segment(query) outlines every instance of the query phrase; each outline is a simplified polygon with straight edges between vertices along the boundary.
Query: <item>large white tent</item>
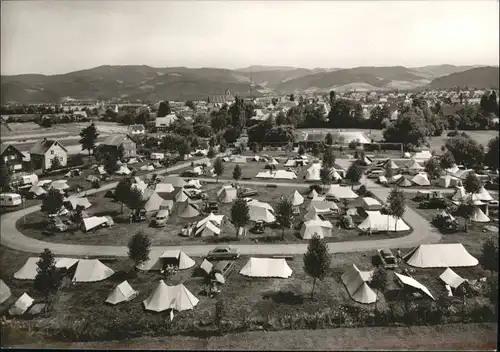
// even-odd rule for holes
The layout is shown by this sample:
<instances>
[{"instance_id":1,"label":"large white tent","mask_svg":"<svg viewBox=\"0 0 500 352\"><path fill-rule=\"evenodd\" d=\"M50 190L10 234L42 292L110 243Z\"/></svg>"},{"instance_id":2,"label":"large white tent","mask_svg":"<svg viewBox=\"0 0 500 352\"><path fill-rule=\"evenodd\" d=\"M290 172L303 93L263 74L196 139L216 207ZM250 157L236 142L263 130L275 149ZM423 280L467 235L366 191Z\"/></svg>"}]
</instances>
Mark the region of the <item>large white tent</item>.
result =
<instances>
[{"instance_id":1,"label":"large white tent","mask_svg":"<svg viewBox=\"0 0 500 352\"><path fill-rule=\"evenodd\" d=\"M455 289L459 287L462 283L466 281L465 279L461 277L457 274L450 268L447 268L439 277L444 283Z\"/></svg>"},{"instance_id":2,"label":"large white tent","mask_svg":"<svg viewBox=\"0 0 500 352\"><path fill-rule=\"evenodd\" d=\"M30 297L27 293L23 293L19 298L9 310L9 315L14 316L23 315L33 304L34 303L34 299Z\"/></svg>"},{"instance_id":3,"label":"large white tent","mask_svg":"<svg viewBox=\"0 0 500 352\"><path fill-rule=\"evenodd\" d=\"M484 187L482 185L478 192L472 194L471 197L473 201L477 200L484 201L488 202L494 199L490 194Z\"/></svg>"},{"instance_id":4,"label":"large white tent","mask_svg":"<svg viewBox=\"0 0 500 352\"><path fill-rule=\"evenodd\" d=\"M157 211L161 208L162 205L165 200L155 192L149 197L149 198L144 205L144 210L145 208L146 212Z\"/></svg>"},{"instance_id":5,"label":"large white tent","mask_svg":"<svg viewBox=\"0 0 500 352\"><path fill-rule=\"evenodd\" d=\"M93 282L105 280L114 274L113 270L96 259L79 259L77 267L72 282Z\"/></svg>"},{"instance_id":6,"label":"large white tent","mask_svg":"<svg viewBox=\"0 0 500 352\"><path fill-rule=\"evenodd\" d=\"M394 170L395 169L399 169L399 167L392 159L388 159L384 164L384 168L390 167L390 168Z\"/></svg>"},{"instance_id":7,"label":"large white tent","mask_svg":"<svg viewBox=\"0 0 500 352\"><path fill-rule=\"evenodd\" d=\"M189 197L185 191L184 188L181 188L177 193L175 196L175 202L180 203L187 202L189 199Z\"/></svg>"},{"instance_id":8,"label":"large white tent","mask_svg":"<svg viewBox=\"0 0 500 352\"><path fill-rule=\"evenodd\" d=\"M142 263L141 265L137 266L138 269L144 271L158 271L163 269L163 262L165 261L169 262L170 261L177 266L181 270L190 268L195 265L194 261L182 251L178 250L172 250L170 251L166 251L160 254L150 254L150 259L146 262Z\"/></svg>"},{"instance_id":9,"label":"large white tent","mask_svg":"<svg viewBox=\"0 0 500 352\"><path fill-rule=\"evenodd\" d=\"M221 231L220 227L214 223L210 221L208 221L202 225L195 228L194 235L200 237L211 237L220 235Z\"/></svg>"},{"instance_id":10,"label":"large white tent","mask_svg":"<svg viewBox=\"0 0 500 352\"><path fill-rule=\"evenodd\" d=\"M435 299L426 286L422 285L421 283L414 279L408 276L396 273L395 274L396 276L399 280L404 286L409 286L422 292L434 300L436 300Z\"/></svg>"},{"instance_id":11,"label":"large white tent","mask_svg":"<svg viewBox=\"0 0 500 352\"><path fill-rule=\"evenodd\" d=\"M297 176L294 172L290 171L282 170L277 170L274 175L274 179L283 179L292 180L297 178Z\"/></svg>"},{"instance_id":12,"label":"large white tent","mask_svg":"<svg viewBox=\"0 0 500 352\"><path fill-rule=\"evenodd\" d=\"M419 164L416 160L412 159L406 166L406 169L410 171L411 172L415 173L423 170L424 168L423 166Z\"/></svg>"},{"instance_id":13,"label":"large white tent","mask_svg":"<svg viewBox=\"0 0 500 352\"><path fill-rule=\"evenodd\" d=\"M318 200L312 199L307 208L309 212L313 210L317 213L338 213L339 209L336 203L331 201Z\"/></svg>"},{"instance_id":14,"label":"large white tent","mask_svg":"<svg viewBox=\"0 0 500 352\"><path fill-rule=\"evenodd\" d=\"M403 219L397 219L390 215L381 214L379 211L365 211L368 215L366 219L358 226L359 229L364 231L371 230L372 232L395 231L407 231L411 228L405 223Z\"/></svg>"},{"instance_id":15,"label":"large white tent","mask_svg":"<svg viewBox=\"0 0 500 352\"><path fill-rule=\"evenodd\" d=\"M403 176L402 174L396 174L394 175L393 175L387 179L387 182L391 183L395 183L399 181Z\"/></svg>"},{"instance_id":16,"label":"large white tent","mask_svg":"<svg viewBox=\"0 0 500 352\"><path fill-rule=\"evenodd\" d=\"M452 199L454 201L459 201L457 202L463 201L466 197L467 194L464 187L463 186L459 186L458 188L457 186L456 192L453 194Z\"/></svg>"},{"instance_id":17,"label":"large white tent","mask_svg":"<svg viewBox=\"0 0 500 352\"><path fill-rule=\"evenodd\" d=\"M320 181L321 179L320 175L321 165L320 163L313 163L306 171L305 177L305 181L310 181L308 182L316 181Z\"/></svg>"},{"instance_id":18,"label":"large white tent","mask_svg":"<svg viewBox=\"0 0 500 352\"><path fill-rule=\"evenodd\" d=\"M256 178L265 179L272 179L274 178L274 174L269 170L265 170L265 171L260 172L255 176Z\"/></svg>"},{"instance_id":19,"label":"large white tent","mask_svg":"<svg viewBox=\"0 0 500 352\"><path fill-rule=\"evenodd\" d=\"M4 303L4 302L12 296L10 288L6 285L4 281L0 279L0 304Z\"/></svg>"},{"instance_id":20,"label":"large white tent","mask_svg":"<svg viewBox=\"0 0 500 352\"><path fill-rule=\"evenodd\" d=\"M182 218L189 218L198 216L200 214L198 210L195 206L195 205L188 202L186 202L182 205L180 205L180 210L179 208L178 216Z\"/></svg>"},{"instance_id":21,"label":"large white tent","mask_svg":"<svg viewBox=\"0 0 500 352\"><path fill-rule=\"evenodd\" d=\"M367 210L371 210L374 211L379 210L382 208L382 204L376 199L371 197L363 197L362 200L362 205L363 209Z\"/></svg>"},{"instance_id":22,"label":"large white tent","mask_svg":"<svg viewBox=\"0 0 500 352\"><path fill-rule=\"evenodd\" d=\"M91 205L91 204L88 199L89 198L83 197L69 196L71 197L66 198L65 201L66 202L70 204L71 209L75 209L78 207L76 206L84 207L82 208L87 209L92 206Z\"/></svg>"},{"instance_id":23,"label":"large white tent","mask_svg":"<svg viewBox=\"0 0 500 352\"><path fill-rule=\"evenodd\" d=\"M152 311L159 312L171 309L178 311L191 310L198 304L199 300L182 284L171 286L166 285L163 280L160 280L159 284L149 297L145 300L143 302L145 309Z\"/></svg>"},{"instance_id":24,"label":"large white tent","mask_svg":"<svg viewBox=\"0 0 500 352\"><path fill-rule=\"evenodd\" d=\"M224 215L217 215L211 212L208 216L201 220L197 222L197 227L203 226L204 224L208 222L212 222L218 225L219 227L222 223L224 218Z\"/></svg>"},{"instance_id":25,"label":"large white tent","mask_svg":"<svg viewBox=\"0 0 500 352\"><path fill-rule=\"evenodd\" d=\"M108 224L109 222L110 217L106 216L91 216L93 217L84 218L82 221L82 227L85 232L86 232L95 228L98 226L105 224Z\"/></svg>"},{"instance_id":26,"label":"large white tent","mask_svg":"<svg viewBox=\"0 0 500 352\"><path fill-rule=\"evenodd\" d=\"M404 257L404 260L410 265L414 267L425 268L444 267L442 268L451 267L466 267L478 265L478 260L467 251L461 243L451 243L447 244L423 244L417 247Z\"/></svg>"},{"instance_id":27,"label":"large white tent","mask_svg":"<svg viewBox=\"0 0 500 352\"><path fill-rule=\"evenodd\" d=\"M39 257L29 257L24 265L13 275L15 279L26 280L34 280L36 276L37 272L37 264L40 259Z\"/></svg>"},{"instance_id":28,"label":"large white tent","mask_svg":"<svg viewBox=\"0 0 500 352\"><path fill-rule=\"evenodd\" d=\"M470 221L482 223L489 222L490 220L490 218L481 210L479 206L476 206L475 205L473 214Z\"/></svg>"},{"instance_id":29,"label":"large white tent","mask_svg":"<svg viewBox=\"0 0 500 352\"><path fill-rule=\"evenodd\" d=\"M326 191L326 196L332 196L338 199L354 199L358 198L358 196L355 192L354 193L350 187L345 187L338 185L330 185L330 186L327 192Z\"/></svg>"},{"instance_id":30,"label":"large white tent","mask_svg":"<svg viewBox=\"0 0 500 352\"><path fill-rule=\"evenodd\" d=\"M402 177L396 182L399 187L409 187L413 185L412 182L405 177Z\"/></svg>"},{"instance_id":31,"label":"large white tent","mask_svg":"<svg viewBox=\"0 0 500 352\"><path fill-rule=\"evenodd\" d=\"M314 219L310 220L304 222L301 228L300 234L303 239L311 239L315 233L321 238L328 237L332 237L332 229L333 227L330 221L323 221L318 219Z\"/></svg>"},{"instance_id":32,"label":"large white tent","mask_svg":"<svg viewBox=\"0 0 500 352\"><path fill-rule=\"evenodd\" d=\"M289 196L289 199L292 204L292 206L298 206L304 203L304 197L296 190L295 190L292 195Z\"/></svg>"},{"instance_id":33,"label":"large white tent","mask_svg":"<svg viewBox=\"0 0 500 352\"><path fill-rule=\"evenodd\" d=\"M360 303L367 304L373 303L377 301L377 296L375 292L371 289L367 283L370 280L373 273L372 271L368 271L364 272L359 270L355 264L348 268L348 270L340 277L345 286L348 292L352 299Z\"/></svg>"},{"instance_id":34,"label":"large white tent","mask_svg":"<svg viewBox=\"0 0 500 352\"><path fill-rule=\"evenodd\" d=\"M174 187L179 187L177 188L183 187L187 184L186 183L181 177L177 176L166 176L162 178L161 183L169 183Z\"/></svg>"},{"instance_id":35,"label":"large white tent","mask_svg":"<svg viewBox=\"0 0 500 352\"><path fill-rule=\"evenodd\" d=\"M287 278L292 275L292 269L288 265L284 258L259 258L251 257L249 260L241 270L240 273L242 275L252 277Z\"/></svg>"},{"instance_id":36,"label":"large white tent","mask_svg":"<svg viewBox=\"0 0 500 352\"><path fill-rule=\"evenodd\" d=\"M110 294L107 298L105 302L110 304L115 305L119 303L131 300L137 296L139 292L134 290L127 281L123 281L122 283L115 287L115 288Z\"/></svg>"},{"instance_id":37,"label":"large white tent","mask_svg":"<svg viewBox=\"0 0 500 352\"><path fill-rule=\"evenodd\" d=\"M430 186L431 183L430 182L428 178L426 173L417 173L411 180L411 182L419 186Z\"/></svg>"},{"instance_id":38,"label":"large white tent","mask_svg":"<svg viewBox=\"0 0 500 352\"><path fill-rule=\"evenodd\" d=\"M272 211L272 207L267 203L261 202L254 200L247 203L249 211L250 219L252 221L263 221L267 223L273 223L276 219Z\"/></svg>"},{"instance_id":39,"label":"large white tent","mask_svg":"<svg viewBox=\"0 0 500 352\"><path fill-rule=\"evenodd\" d=\"M417 152L413 155L413 159L415 159L425 161L433 157L430 151L428 150L422 150L424 151Z\"/></svg>"},{"instance_id":40,"label":"large white tent","mask_svg":"<svg viewBox=\"0 0 500 352\"><path fill-rule=\"evenodd\" d=\"M79 259L73 258L55 258L55 267L59 269L69 269L78 263Z\"/></svg>"},{"instance_id":41,"label":"large white tent","mask_svg":"<svg viewBox=\"0 0 500 352\"><path fill-rule=\"evenodd\" d=\"M174 188L172 184L168 183L162 183L164 182L156 184L155 189L156 192L159 193L170 193L174 191Z\"/></svg>"},{"instance_id":42,"label":"large white tent","mask_svg":"<svg viewBox=\"0 0 500 352\"><path fill-rule=\"evenodd\" d=\"M461 186L461 180L453 176L449 175L443 175L445 176L441 176L438 181L438 185L445 188L452 187Z\"/></svg>"},{"instance_id":43,"label":"large white tent","mask_svg":"<svg viewBox=\"0 0 500 352\"><path fill-rule=\"evenodd\" d=\"M218 198L221 202L226 204L228 203L232 203L237 197L237 190L234 188L230 186L223 186L217 193Z\"/></svg>"}]
</instances>

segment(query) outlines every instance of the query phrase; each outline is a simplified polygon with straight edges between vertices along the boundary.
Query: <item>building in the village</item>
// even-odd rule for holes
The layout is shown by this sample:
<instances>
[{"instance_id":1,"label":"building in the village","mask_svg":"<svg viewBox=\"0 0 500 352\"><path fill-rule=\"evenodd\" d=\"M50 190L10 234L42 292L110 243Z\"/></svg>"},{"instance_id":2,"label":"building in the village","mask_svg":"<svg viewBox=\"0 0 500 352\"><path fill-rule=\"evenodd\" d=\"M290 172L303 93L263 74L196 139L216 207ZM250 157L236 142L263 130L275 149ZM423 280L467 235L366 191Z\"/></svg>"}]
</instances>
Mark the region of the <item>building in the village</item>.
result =
<instances>
[{"instance_id":1,"label":"building in the village","mask_svg":"<svg viewBox=\"0 0 500 352\"><path fill-rule=\"evenodd\" d=\"M8 144L0 144L0 157L8 167L15 172L23 170L23 162L24 156L22 152L18 150L15 146Z\"/></svg>"},{"instance_id":2,"label":"building in the village","mask_svg":"<svg viewBox=\"0 0 500 352\"><path fill-rule=\"evenodd\" d=\"M220 107L224 105L225 104L231 105L235 100L230 90L231 89L226 89L224 95L217 95L209 96L207 100L207 103L209 108Z\"/></svg>"},{"instance_id":3,"label":"building in the village","mask_svg":"<svg viewBox=\"0 0 500 352\"><path fill-rule=\"evenodd\" d=\"M142 124L136 124L134 125L130 125L128 129L129 134L133 136L138 135L143 135L146 133L146 129L144 125Z\"/></svg>"},{"instance_id":4,"label":"building in the village","mask_svg":"<svg viewBox=\"0 0 500 352\"><path fill-rule=\"evenodd\" d=\"M54 158L59 158L59 164L62 168L67 165L67 161L68 151L59 141L53 140L44 139L36 143L33 146L30 151L30 159L33 169L37 170L39 169L43 170L47 170L51 169Z\"/></svg>"},{"instance_id":5,"label":"building in the village","mask_svg":"<svg viewBox=\"0 0 500 352\"><path fill-rule=\"evenodd\" d=\"M130 135L124 134L119 135L112 135L107 137L104 141L100 143L99 147L99 152L103 154L109 154L117 156L121 155L120 154L120 147L123 151L123 157L128 157L135 156L137 149L137 145L134 139Z\"/></svg>"}]
</instances>

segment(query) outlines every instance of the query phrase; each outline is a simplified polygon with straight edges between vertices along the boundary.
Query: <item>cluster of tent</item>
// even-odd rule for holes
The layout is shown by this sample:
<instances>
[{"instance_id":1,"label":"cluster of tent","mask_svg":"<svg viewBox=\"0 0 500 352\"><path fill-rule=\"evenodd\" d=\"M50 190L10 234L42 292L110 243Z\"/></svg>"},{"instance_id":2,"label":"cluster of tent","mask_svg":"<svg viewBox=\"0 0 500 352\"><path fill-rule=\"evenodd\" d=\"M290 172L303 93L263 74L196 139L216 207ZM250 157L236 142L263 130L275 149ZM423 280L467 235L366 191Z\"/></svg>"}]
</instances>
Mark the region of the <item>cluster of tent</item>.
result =
<instances>
[{"instance_id":1,"label":"cluster of tent","mask_svg":"<svg viewBox=\"0 0 500 352\"><path fill-rule=\"evenodd\" d=\"M293 271L288 265L284 258L261 258L251 257L245 265L239 272L242 275L250 277L269 278L288 278L292 275Z\"/></svg>"},{"instance_id":2,"label":"cluster of tent","mask_svg":"<svg viewBox=\"0 0 500 352\"><path fill-rule=\"evenodd\" d=\"M396 183L400 187L423 186L430 186L431 183L426 172L417 172L414 176L409 179L400 174L394 175L388 179L384 176L379 176L378 182L384 184L392 183Z\"/></svg>"},{"instance_id":3,"label":"cluster of tent","mask_svg":"<svg viewBox=\"0 0 500 352\"><path fill-rule=\"evenodd\" d=\"M38 180L33 178L33 182L31 187L28 192L37 197L39 197L47 193L48 190L52 189L60 191L62 193L71 187L67 184L67 180L58 180L54 181L50 180Z\"/></svg>"},{"instance_id":4,"label":"cluster of tent","mask_svg":"<svg viewBox=\"0 0 500 352\"><path fill-rule=\"evenodd\" d=\"M168 250L170 251L165 251L160 254L150 254L150 259L136 267L140 270L145 271L159 271L163 269L167 265L173 265L182 270L189 269L195 265L195 261L182 251L178 250Z\"/></svg>"},{"instance_id":5,"label":"cluster of tent","mask_svg":"<svg viewBox=\"0 0 500 352\"><path fill-rule=\"evenodd\" d=\"M224 215L217 215L210 213L207 217L197 222L194 231L194 236L202 237L217 236L221 233L221 227L224 219Z\"/></svg>"},{"instance_id":6,"label":"cluster of tent","mask_svg":"<svg viewBox=\"0 0 500 352\"><path fill-rule=\"evenodd\" d=\"M322 164L320 163L313 163L306 171L305 176L305 180L306 182L310 182L321 181L321 172ZM340 181L344 177L339 173L341 173L345 172L342 170L338 170L332 167L329 171L331 180Z\"/></svg>"},{"instance_id":7,"label":"cluster of tent","mask_svg":"<svg viewBox=\"0 0 500 352\"><path fill-rule=\"evenodd\" d=\"M292 180L297 178L297 176L294 171L279 170L275 171L265 170L267 171L259 172L256 176L256 178L269 179L281 179Z\"/></svg>"},{"instance_id":8,"label":"cluster of tent","mask_svg":"<svg viewBox=\"0 0 500 352\"><path fill-rule=\"evenodd\" d=\"M276 221L276 217L275 217L273 208L267 203L263 202L253 199L248 199L247 203L249 211L250 220L255 222L260 221L267 223L272 223Z\"/></svg>"},{"instance_id":9,"label":"cluster of tent","mask_svg":"<svg viewBox=\"0 0 500 352\"><path fill-rule=\"evenodd\" d=\"M231 203L237 198L237 189L236 189L229 185L223 185L222 188L217 191L217 197L219 201L226 204Z\"/></svg>"},{"instance_id":10,"label":"cluster of tent","mask_svg":"<svg viewBox=\"0 0 500 352\"><path fill-rule=\"evenodd\" d=\"M494 199L482 185L478 192L472 194L466 192L464 187L458 187L452 198L453 203L457 205L463 203L467 202L471 202L475 205L473 213L471 217L471 221L476 222L483 223L491 221L488 215L488 203ZM484 207L485 211L482 210L481 207Z\"/></svg>"}]
</instances>

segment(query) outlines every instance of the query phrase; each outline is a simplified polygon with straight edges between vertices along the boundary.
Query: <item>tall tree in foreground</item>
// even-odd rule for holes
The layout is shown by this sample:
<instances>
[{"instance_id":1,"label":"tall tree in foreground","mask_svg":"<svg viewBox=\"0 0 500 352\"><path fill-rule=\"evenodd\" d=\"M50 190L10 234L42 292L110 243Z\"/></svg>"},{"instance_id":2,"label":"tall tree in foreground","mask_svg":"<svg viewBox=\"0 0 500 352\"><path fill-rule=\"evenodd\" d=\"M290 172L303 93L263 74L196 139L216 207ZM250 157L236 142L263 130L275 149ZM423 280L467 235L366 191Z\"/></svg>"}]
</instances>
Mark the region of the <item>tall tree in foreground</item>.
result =
<instances>
[{"instance_id":1,"label":"tall tree in foreground","mask_svg":"<svg viewBox=\"0 0 500 352\"><path fill-rule=\"evenodd\" d=\"M137 214L138 211L143 207L144 203L143 195L141 190L137 188L133 187L131 187L126 200L126 205L133 211Z\"/></svg>"},{"instance_id":2,"label":"tall tree in foreground","mask_svg":"<svg viewBox=\"0 0 500 352\"><path fill-rule=\"evenodd\" d=\"M150 252L151 245L151 241L146 233L141 230L139 230L131 237L128 243L128 256L134 263L135 268L148 261Z\"/></svg>"},{"instance_id":3,"label":"tall tree in foreground","mask_svg":"<svg viewBox=\"0 0 500 352\"><path fill-rule=\"evenodd\" d=\"M317 279L323 280L327 273L330 267L331 260L330 255L328 252L327 244L316 234L310 239L307 250L303 258L304 266L304 270L307 274L313 278L313 285L311 294L311 298L315 297L314 296L314 292Z\"/></svg>"},{"instance_id":4,"label":"tall tree in foreground","mask_svg":"<svg viewBox=\"0 0 500 352\"><path fill-rule=\"evenodd\" d=\"M283 197L277 205L275 212L277 221L282 229L282 240L284 240L284 234L285 228L290 228L293 222L293 205L289 199Z\"/></svg>"},{"instance_id":5,"label":"tall tree in foreground","mask_svg":"<svg viewBox=\"0 0 500 352\"><path fill-rule=\"evenodd\" d=\"M92 124L82 130L79 135L81 137L79 141L82 150L86 150L88 151L89 159L92 152L95 150L96 146L97 138L99 134L95 125L92 122Z\"/></svg>"},{"instance_id":6,"label":"tall tree in foreground","mask_svg":"<svg viewBox=\"0 0 500 352\"><path fill-rule=\"evenodd\" d=\"M483 241L482 245L481 250L480 262L484 269L496 272L498 272L499 264L499 247L498 236L492 235Z\"/></svg>"},{"instance_id":7,"label":"tall tree in foreground","mask_svg":"<svg viewBox=\"0 0 500 352\"><path fill-rule=\"evenodd\" d=\"M323 153L323 166L325 166L329 168L333 168L335 164L335 156L332 147L326 147Z\"/></svg>"},{"instance_id":8,"label":"tall tree in foreground","mask_svg":"<svg viewBox=\"0 0 500 352\"><path fill-rule=\"evenodd\" d=\"M432 157L426 162L424 171L429 175L431 181L432 180L438 178L441 174L441 169L439 161L434 157Z\"/></svg>"},{"instance_id":9,"label":"tall tree in foreground","mask_svg":"<svg viewBox=\"0 0 500 352\"><path fill-rule=\"evenodd\" d=\"M115 189L114 196L115 200L119 202L121 204L121 208L120 213L123 213L123 206L127 201L131 188L131 182L129 178L124 178L119 181Z\"/></svg>"},{"instance_id":10,"label":"tall tree in foreground","mask_svg":"<svg viewBox=\"0 0 500 352\"><path fill-rule=\"evenodd\" d=\"M332 176L329 168L325 166L322 166L321 170L320 168L320 179L323 185L323 192L325 192L325 186L330 184L332 180Z\"/></svg>"},{"instance_id":11,"label":"tall tree in foreground","mask_svg":"<svg viewBox=\"0 0 500 352\"><path fill-rule=\"evenodd\" d=\"M378 294L382 293L382 294L387 290L388 284L388 277L387 272L384 267L380 266L374 271L370 281L370 286L376 290ZM377 302L375 306L377 310Z\"/></svg>"},{"instance_id":12,"label":"tall tree in foreground","mask_svg":"<svg viewBox=\"0 0 500 352\"><path fill-rule=\"evenodd\" d=\"M240 229L249 223L250 219L249 210L247 203L244 199L238 198L233 204L231 208L231 220L232 224L236 227L237 233L237 237Z\"/></svg>"},{"instance_id":13,"label":"tall tree in foreground","mask_svg":"<svg viewBox=\"0 0 500 352\"><path fill-rule=\"evenodd\" d=\"M406 199L404 193L396 187L392 189L387 199L388 207L388 213L396 219L395 224L395 231L397 231L397 221L402 218L406 210Z\"/></svg>"},{"instance_id":14,"label":"tall tree in foreground","mask_svg":"<svg viewBox=\"0 0 500 352\"><path fill-rule=\"evenodd\" d=\"M473 204L472 200L469 200L469 201L461 203L458 207L456 211L456 215L462 217L464 220L464 231L468 233L468 223L474 212L475 205Z\"/></svg>"},{"instance_id":15,"label":"tall tree in foreground","mask_svg":"<svg viewBox=\"0 0 500 352\"><path fill-rule=\"evenodd\" d=\"M333 143L333 137L331 133L328 133L325 138L325 144L329 146L331 146Z\"/></svg>"},{"instance_id":16,"label":"tall tree in foreground","mask_svg":"<svg viewBox=\"0 0 500 352\"><path fill-rule=\"evenodd\" d=\"M42 293L47 301L48 301L50 294L56 292L60 284L61 278L57 269L55 265L55 259L53 253L49 249L45 249L40 255L40 259L37 263L37 273L34 282L34 286L36 290Z\"/></svg>"},{"instance_id":17,"label":"tall tree in foreground","mask_svg":"<svg viewBox=\"0 0 500 352\"><path fill-rule=\"evenodd\" d=\"M463 183L464 188L467 193L472 193L470 194L478 193L483 185L482 184L482 183L476 174L472 172L468 172L470 173L467 173L466 177Z\"/></svg>"},{"instance_id":18,"label":"tall tree in foreground","mask_svg":"<svg viewBox=\"0 0 500 352\"><path fill-rule=\"evenodd\" d=\"M42 203L41 210L43 212L50 215L55 214L59 212L63 206L63 200L64 198L60 191L55 189L49 189Z\"/></svg>"},{"instance_id":19,"label":"tall tree in foreground","mask_svg":"<svg viewBox=\"0 0 500 352\"><path fill-rule=\"evenodd\" d=\"M363 174L363 170L357 162L353 162L349 167L346 173L346 177L351 183L351 189L353 188L354 184L357 184L361 179Z\"/></svg>"},{"instance_id":20,"label":"tall tree in foreground","mask_svg":"<svg viewBox=\"0 0 500 352\"><path fill-rule=\"evenodd\" d=\"M224 170L224 166L223 161L221 157L217 157L214 162L214 172L216 176L216 181L218 184L219 177L223 174Z\"/></svg>"},{"instance_id":21,"label":"tall tree in foreground","mask_svg":"<svg viewBox=\"0 0 500 352\"><path fill-rule=\"evenodd\" d=\"M236 183L241 179L242 175L242 171L240 166L238 165L240 164L236 164L233 170L233 172L232 176Z\"/></svg>"},{"instance_id":22,"label":"tall tree in foreground","mask_svg":"<svg viewBox=\"0 0 500 352\"><path fill-rule=\"evenodd\" d=\"M440 167L444 170L453 167L455 164L455 160L452 153L448 151L444 151L446 152L440 157Z\"/></svg>"},{"instance_id":23,"label":"tall tree in foreground","mask_svg":"<svg viewBox=\"0 0 500 352\"><path fill-rule=\"evenodd\" d=\"M498 170L499 168L499 161L500 157L499 152L499 137L497 136L489 141L488 144L488 150L485 155L485 159L484 161L487 166L494 170Z\"/></svg>"},{"instance_id":24,"label":"tall tree in foreground","mask_svg":"<svg viewBox=\"0 0 500 352\"><path fill-rule=\"evenodd\" d=\"M213 147L210 147L207 153L207 157L210 159L214 158L215 156L216 155Z\"/></svg>"}]
</instances>

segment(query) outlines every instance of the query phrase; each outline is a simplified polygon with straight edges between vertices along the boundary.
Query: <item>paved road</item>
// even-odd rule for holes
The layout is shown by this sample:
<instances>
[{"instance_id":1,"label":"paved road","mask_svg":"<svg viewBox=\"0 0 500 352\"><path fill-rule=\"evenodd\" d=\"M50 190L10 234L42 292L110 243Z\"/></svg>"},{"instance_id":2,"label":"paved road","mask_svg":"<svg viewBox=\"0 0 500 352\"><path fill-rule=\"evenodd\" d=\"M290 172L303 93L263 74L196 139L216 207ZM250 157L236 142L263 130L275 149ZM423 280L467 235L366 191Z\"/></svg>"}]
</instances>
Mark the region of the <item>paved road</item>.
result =
<instances>
[{"instance_id":1,"label":"paved road","mask_svg":"<svg viewBox=\"0 0 500 352\"><path fill-rule=\"evenodd\" d=\"M1 218L1 225L2 229L1 244L16 250L38 254L45 248L49 248L55 255L62 256L68 255L75 256L127 256L127 246L103 246L67 244L43 242L26 236L17 230L16 223L22 216L39 210L41 206L35 206L20 211L4 214ZM413 247L422 243L434 243L440 241L440 236L437 230L433 227L428 222L412 209L407 209L403 219L415 230L409 235L404 237L389 239L328 243L329 248L332 253L345 252L365 251L383 248ZM303 254L306 250L307 244L255 244L253 245L233 245L240 250L241 254L249 255L292 254ZM211 249L214 245L189 245L185 246L157 246L152 248L152 254L160 253L166 250L182 249L187 254L193 256L203 256ZM390 189L381 187L370 180L366 180L367 185L379 199L386 199ZM115 182L96 189L86 191L82 194L87 195L107 190L116 187L117 183ZM155 172L159 174L174 171L186 167L190 162L177 165L168 169Z\"/></svg>"}]
</instances>

